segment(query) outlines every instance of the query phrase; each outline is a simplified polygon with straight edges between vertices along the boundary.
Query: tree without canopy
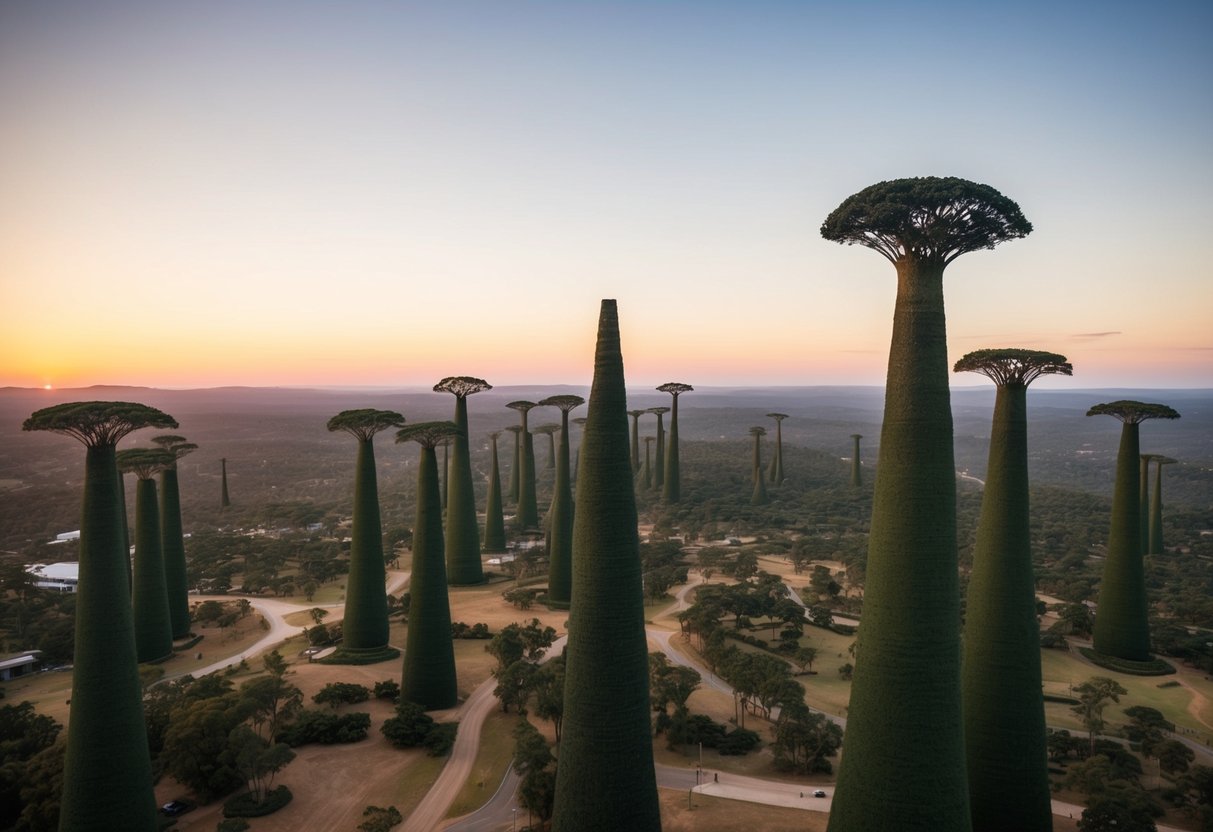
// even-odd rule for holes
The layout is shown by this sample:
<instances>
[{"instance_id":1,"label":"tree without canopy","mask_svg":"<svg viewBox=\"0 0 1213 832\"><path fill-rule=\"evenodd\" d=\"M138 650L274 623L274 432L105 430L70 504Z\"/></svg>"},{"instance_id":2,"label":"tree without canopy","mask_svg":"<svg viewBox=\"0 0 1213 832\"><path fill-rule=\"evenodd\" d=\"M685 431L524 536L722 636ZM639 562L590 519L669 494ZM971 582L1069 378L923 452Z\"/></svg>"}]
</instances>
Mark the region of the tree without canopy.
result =
<instances>
[{"instance_id":1,"label":"tree without canopy","mask_svg":"<svg viewBox=\"0 0 1213 832\"><path fill-rule=\"evenodd\" d=\"M824 239L872 248L895 265L898 281L869 544L861 660L855 668L843 757L829 823L830 830L930 830L940 832L971 829L963 737L960 723L958 566L955 509L955 480L943 290L943 270L958 256L1028 234L1032 229L1016 204L990 187L955 178L924 177L877 183L847 198L826 219L820 230Z\"/></svg>"},{"instance_id":2,"label":"tree without canopy","mask_svg":"<svg viewBox=\"0 0 1213 832\"><path fill-rule=\"evenodd\" d=\"M858 488L863 484L863 479L860 475L859 470L859 440L864 438L862 433L851 433L851 440L854 444L854 448L851 451L851 488Z\"/></svg>"},{"instance_id":3,"label":"tree without canopy","mask_svg":"<svg viewBox=\"0 0 1213 832\"><path fill-rule=\"evenodd\" d=\"M74 437L86 446L85 478L79 549L80 582L76 598L75 654L72 680L71 721L68 733L59 827L63 832L108 831L119 817L127 831L152 832L158 828L134 639L131 601L117 500L116 442L131 432L142 428L175 429L178 422L159 410L139 404L123 402L75 402L40 409L23 422L23 431L45 430Z\"/></svg>"},{"instance_id":4,"label":"tree without canopy","mask_svg":"<svg viewBox=\"0 0 1213 832\"><path fill-rule=\"evenodd\" d=\"M523 428L519 425L510 425L504 429L512 434L514 438L513 460L511 464L511 473L507 497L510 502L516 505L519 499L522 443L521 434Z\"/></svg>"},{"instance_id":5,"label":"tree without canopy","mask_svg":"<svg viewBox=\"0 0 1213 832\"><path fill-rule=\"evenodd\" d=\"M552 827L555 832L589 832L624 829L634 832L650 832L662 828L652 755L647 642L645 633L641 570L623 366L615 300L602 301L592 385L584 441L575 520L573 585L566 664L563 724Z\"/></svg>"},{"instance_id":6,"label":"tree without canopy","mask_svg":"<svg viewBox=\"0 0 1213 832\"><path fill-rule=\"evenodd\" d=\"M221 458L221 508L226 508L231 506L229 495L226 462L226 458Z\"/></svg>"},{"instance_id":7,"label":"tree without canopy","mask_svg":"<svg viewBox=\"0 0 1213 832\"><path fill-rule=\"evenodd\" d=\"M954 372L978 372L997 384L986 481L967 597L962 680L963 712L973 829L994 832L1045 832L1052 829L1051 794L1047 766L1046 734L1041 672L1039 625L1037 621L1030 532L1026 389L1037 377L1049 374L1072 375L1072 367L1061 354L1021 349L987 349L968 353L955 364Z\"/></svg>"},{"instance_id":8,"label":"tree without canopy","mask_svg":"<svg viewBox=\"0 0 1213 832\"><path fill-rule=\"evenodd\" d=\"M383 430L404 426L405 418L397 412L377 409L354 409L340 412L327 421L327 430L345 432L357 441L349 571L348 575L342 645L337 654L337 661L358 660L372 654L384 653L384 659L396 654L388 647L389 628L385 578L385 558L373 438Z\"/></svg>"},{"instance_id":9,"label":"tree without canopy","mask_svg":"<svg viewBox=\"0 0 1213 832\"><path fill-rule=\"evenodd\" d=\"M1162 518L1162 469L1164 465L1178 463L1175 459L1161 455L1154 455L1153 460L1156 466L1154 488L1151 499L1151 506L1149 520L1149 539L1148 554L1164 554Z\"/></svg>"},{"instance_id":10,"label":"tree without canopy","mask_svg":"<svg viewBox=\"0 0 1213 832\"><path fill-rule=\"evenodd\" d=\"M644 489L647 491L653 489L653 475L651 461L651 455L652 447L656 437L651 436L647 436L643 438L645 445L645 454L642 472L640 480L643 484Z\"/></svg>"},{"instance_id":11,"label":"tree without canopy","mask_svg":"<svg viewBox=\"0 0 1213 832\"><path fill-rule=\"evenodd\" d=\"M681 498L681 488L678 424L678 405L680 394L694 390L691 385L677 382L669 382L656 387L658 391L670 393L672 397L672 407L669 432L668 448L666 450L663 480L663 500L668 503L679 503Z\"/></svg>"},{"instance_id":12,"label":"tree without canopy","mask_svg":"<svg viewBox=\"0 0 1213 832\"><path fill-rule=\"evenodd\" d=\"M643 409L634 409L626 412L632 418L631 433L631 443L632 465L634 473L639 473L640 469L640 460L639 451L640 445L638 419L648 411Z\"/></svg>"},{"instance_id":13,"label":"tree without canopy","mask_svg":"<svg viewBox=\"0 0 1213 832\"><path fill-rule=\"evenodd\" d=\"M424 422L403 428L396 433L396 442L416 441L422 448L418 473L416 515L414 525L408 628L402 675L400 700L418 704L426 710L449 708L457 703L457 685L445 564L436 446L460 430L453 422Z\"/></svg>"},{"instance_id":14,"label":"tree without canopy","mask_svg":"<svg viewBox=\"0 0 1213 832\"><path fill-rule=\"evenodd\" d=\"M445 378L433 387L435 392L447 392L455 395L456 403L454 422L461 432L453 437L449 476L446 528L446 556L447 578L451 585L461 586L479 584L485 581L480 554L479 526L475 503L468 435L467 397L479 392L492 389L492 385L479 378L462 376Z\"/></svg>"},{"instance_id":15,"label":"tree without canopy","mask_svg":"<svg viewBox=\"0 0 1213 832\"><path fill-rule=\"evenodd\" d=\"M754 437L754 441L752 469L752 480L753 488L750 503L755 506L765 504L769 501L765 482L765 476L762 469L761 452L761 438L766 435L766 429L760 426L756 426L749 429L750 435Z\"/></svg>"},{"instance_id":16,"label":"tree without canopy","mask_svg":"<svg viewBox=\"0 0 1213 832\"><path fill-rule=\"evenodd\" d=\"M574 487L576 483L579 471L580 451L580 442L577 451L574 457L574 462L572 474L572 480ZM587 420L586 417L578 417L571 420L573 424L576 424L584 430L584 426Z\"/></svg>"},{"instance_id":17,"label":"tree without canopy","mask_svg":"<svg viewBox=\"0 0 1213 832\"><path fill-rule=\"evenodd\" d=\"M1148 485L1149 481L1149 466L1154 454L1140 454L1139 481L1139 513L1140 517L1139 526L1141 541L1140 550L1144 554L1149 552L1149 514L1150 498Z\"/></svg>"},{"instance_id":18,"label":"tree without canopy","mask_svg":"<svg viewBox=\"0 0 1213 832\"><path fill-rule=\"evenodd\" d=\"M132 591L132 608L137 660L141 663L164 660L172 654L173 632L163 553L156 482L154 477L174 461L173 454L161 448L136 448L116 452L116 463L120 472L136 474L135 550Z\"/></svg>"},{"instance_id":19,"label":"tree without canopy","mask_svg":"<svg viewBox=\"0 0 1213 832\"><path fill-rule=\"evenodd\" d=\"M784 479L782 450L782 421L788 417L788 414L778 413L768 413L767 418L773 418L776 422L776 443L775 450L770 467L770 482L776 485L780 484Z\"/></svg>"},{"instance_id":20,"label":"tree without canopy","mask_svg":"<svg viewBox=\"0 0 1213 832\"><path fill-rule=\"evenodd\" d=\"M567 608L571 600L572 590L572 545L574 510L570 465L569 412L586 402L584 398L576 395L557 395L542 400L539 405L556 407L561 411L560 440L554 491L551 510L551 530L549 552L549 605L558 608Z\"/></svg>"},{"instance_id":21,"label":"tree without canopy","mask_svg":"<svg viewBox=\"0 0 1213 832\"><path fill-rule=\"evenodd\" d=\"M486 516L483 549L485 553L498 553L506 551L506 539L502 504L497 441L502 431L493 431L488 434L491 444L491 462L486 503Z\"/></svg>"},{"instance_id":22,"label":"tree without canopy","mask_svg":"<svg viewBox=\"0 0 1213 832\"><path fill-rule=\"evenodd\" d=\"M666 439L664 424L664 414L670 412L670 407L660 406L648 408L646 412L651 413L657 416L657 422L653 476L653 487L659 490L663 488L665 473Z\"/></svg>"},{"instance_id":23,"label":"tree without canopy","mask_svg":"<svg viewBox=\"0 0 1213 832\"><path fill-rule=\"evenodd\" d=\"M549 453L547 459L546 468L555 469L556 465L556 458L555 435L560 431L561 427L559 424L550 423L537 426L532 432L533 434L546 435L549 440ZM538 403L542 406L543 402Z\"/></svg>"},{"instance_id":24,"label":"tree without canopy","mask_svg":"<svg viewBox=\"0 0 1213 832\"><path fill-rule=\"evenodd\" d=\"M536 494L533 437L527 426L528 412L538 405L534 402L524 401L515 401L507 404L508 408L518 411L521 419L519 427L519 471L517 525L520 531L538 528L539 522Z\"/></svg>"},{"instance_id":25,"label":"tree without canopy","mask_svg":"<svg viewBox=\"0 0 1213 832\"><path fill-rule=\"evenodd\" d=\"M1149 629L1140 523L1140 450L1139 427L1141 422L1152 419L1177 419L1180 415L1167 405L1121 400L1092 407L1086 415L1110 415L1122 422L1106 558L1099 590L1093 638L1094 649L1101 653L1133 661L1147 661L1150 657Z\"/></svg>"},{"instance_id":26,"label":"tree without canopy","mask_svg":"<svg viewBox=\"0 0 1213 832\"><path fill-rule=\"evenodd\" d=\"M197 449L198 445L186 441L184 437L173 435L154 436L152 441L173 455L172 463L161 470L160 507L160 523L166 585L174 640L187 637L190 632L190 622L187 573L177 464L180 459Z\"/></svg>"}]
</instances>

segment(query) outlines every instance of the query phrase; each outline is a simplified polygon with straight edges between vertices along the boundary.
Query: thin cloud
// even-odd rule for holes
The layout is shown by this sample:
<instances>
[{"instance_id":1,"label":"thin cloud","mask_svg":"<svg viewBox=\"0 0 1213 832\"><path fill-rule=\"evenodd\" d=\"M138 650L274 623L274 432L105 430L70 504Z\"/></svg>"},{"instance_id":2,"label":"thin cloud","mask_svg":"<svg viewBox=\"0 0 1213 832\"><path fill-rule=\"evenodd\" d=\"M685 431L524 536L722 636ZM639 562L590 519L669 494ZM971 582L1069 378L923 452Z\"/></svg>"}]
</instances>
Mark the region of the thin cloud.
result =
<instances>
[{"instance_id":1,"label":"thin cloud","mask_svg":"<svg viewBox=\"0 0 1213 832\"><path fill-rule=\"evenodd\" d=\"M1120 335L1122 331L1104 331L1106 332L1082 333L1074 334L1068 337L1075 338L1087 339L1102 338Z\"/></svg>"}]
</instances>

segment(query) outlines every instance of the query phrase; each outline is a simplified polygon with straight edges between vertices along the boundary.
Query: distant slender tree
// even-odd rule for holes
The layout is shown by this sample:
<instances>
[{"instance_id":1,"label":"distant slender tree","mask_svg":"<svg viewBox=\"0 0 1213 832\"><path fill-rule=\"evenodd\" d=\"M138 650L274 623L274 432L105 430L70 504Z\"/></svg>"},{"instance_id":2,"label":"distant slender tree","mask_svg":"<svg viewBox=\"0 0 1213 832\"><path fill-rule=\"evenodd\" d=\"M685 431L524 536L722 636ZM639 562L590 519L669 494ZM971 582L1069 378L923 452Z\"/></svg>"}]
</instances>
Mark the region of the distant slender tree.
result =
<instances>
[{"instance_id":1,"label":"distant slender tree","mask_svg":"<svg viewBox=\"0 0 1213 832\"><path fill-rule=\"evenodd\" d=\"M1093 636L1093 648L1100 653L1132 661L1147 661L1150 657L1149 628L1140 527L1140 450L1139 427L1141 422L1152 419L1177 419L1180 414L1166 405L1122 400L1093 406L1086 415L1110 415L1122 422L1107 551L1099 592Z\"/></svg>"},{"instance_id":2,"label":"distant slender tree","mask_svg":"<svg viewBox=\"0 0 1213 832\"><path fill-rule=\"evenodd\" d=\"M229 495L227 474L226 465L226 458L221 458L221 479L222 483L221 492L221 508L229 508L231 504Z\"/></svg>"},{"instance_id":3,"label":"distant slender tree","mask_svg":"<svg viewBox=\"0 0 1213 832\"><path fill-rule=\"evenodd\" d=\"M555 435L560 431L561 427L559 424L550 423L537 426L531 433L538 434L547 436L549 440L549 453L545 467L554 470L556 467L556 458Z\"/></svg>"},{"instance_id":4,"label":"distant slender tree","mask_svg":"<svg viewBox=\"0 0 1213 832\"><path fill-rule=\"evenodd\" d=\"M648 411L641 409L634 409L626 412L632 418L631 433L631 443L632 465L634 473L639 473L641 465L640 462L640 454L639 418Z\"/></svg>"},{"instance_id":5,"label":"distant slender tree","mask_svg":"<svg viewBox=\"0 0 1213 832\"><path fill-rule=\"evenodd\" d=\"M536 492L533 437L527 426L528 412L538 404L528 401L513 401L505 406L519 412L521 420L519 437L521 450L519 467L520 471L518 502L517 523L520 530L533 529L539 526Z\"/></svg>"},{"instance_id":6,"label":"distant slender tree","mask_svg":"<svg viewBox=\"0 0 1213 832\"><path fill-rule=\"evenodd\" d=\"M678 407L679 398L682 393L693 391L693 387L687 383L669 382L656 387L658 391L670 393L672 397L672 409L670 422L668 446L666 453L663 481L663 500L668 503L678 503L681 499L681 484L679 446Z\"/></svg>"},{"instance_id":7,"label":"distant slender tree","mask_svg":"<svg viewBox=\"0 0 1213 832\"><path fill-rule=\"evenodd\" d=\"M648 662L635 498L631 464L625 386L615 300L602 301L593 380L589 403L575 521L573 585L565 675L564 711L552 828L556 832L591 832L624 829L634 832L651 832L661 828L652 751Z\"/></svg>"},{"instance_id":8,"label":"distant slender tree","mask_svg":"<svg viewBox=\"0 0 1213 832\"><path fill-rule=\"evenodd\" d=\"M444 378L434 386L434 392L447 392L454 395L456 404L454 422L461 432L452 437L451 471L448 479L449 497L446 522L446 556L447 578L451 585L470 585L483 583L485 579L480 554L479 526L475 503L468 433L467 397L493 387L482 379L465 376Z\"/></svg>"},{"instance_id":9,"label":"distant slender tree","mask_svg":"<svg viewBox=\"0 0 1213 832\"><path fill-rule=\"evenodd\" d=\"M397 431L396 442L416 441L422 448L418 472L416 517L414 523L408 628L403 666L400 700L419 704L426 710L449 708L456 704L458 696L445 563L436 446L460 430L453 422L425 422L408 426Z\"/></svg>"},{"instance_id":10,"label":"distant slender tree","mask_svg":"<svg viewBox=\"0 0 1213 832\"><path fill-rule=\"evenodd\" d=\"M655 414L657 418L653 480L653 488L662 489L664 482L665 470L666 438L664 424L664 414L670 411L670 407L661 406L648 408L647 412Z\"/></svg>"},{"instance_id":11,"label":"distant slender tree","mask_svg":"<svg viewBox=\"0 0 1213 832\"><path fill-rule=\"evenodd\" d=\"M497 441L502 431L493 431L488 434L491 444L491 459L486 508L485 533L483 543L483 551L489 553L506 552L506 538L502 505Z\"/></svg>"},{"instance_id":12,"label":"distant slender tree","mask_svg":"<svg viewBox=\"0 0 1213 832\"><path fill-rule=\"evenodd\" d=\"M1021 349L986 349L968 353L955 364L954 371L984 374L997 385L987 473L967 598L962 679L963 710L973 829L994 832L1047 832L1053 828L1041 672L1039 627L1036 614L1030 531L1026 389L1035 379L1048 374L1072 375L1072 367L1061 354Z\"/></svg>"},{"instance_id":13,"label":"distant slender tree","mask_svg":"<svg viewBox=\"0 0 1213 832\"><path fill-rule=\"evenodd\" d=\"M579 442L577 451L574 458L574 466L572 474L573 485L575 486L579 473L580 451L581 446ZM578 417L571 420L573 424L575 424L584 429L587 419L586 417Z\"/></svg>"},{"instance_id":14,"label":"distant slender tree","mask_svg":"<svg viewBox=\"0 0 1213 832\"><path fill-rule=\"evenodd\" d=\"M862 484L861 472L860 449L860 441L863 437L859 434L852 434L853 445L850 486L857 488Z\"/></svg>"},{"instance_id":15,"label":"distant slender tree","mask_svg":"<svg viewBox=\"0 0 1213 832\"><path fill-rule=\"evenodd\" d=\"M643 438L645 445L645 453L642 473L640 479L643 484L643 488L647 491L653 489L653 474L651 462L651 455L652 447L656 437L651 436L647 436Z\"/></svg>"},{"instance_id":16,"label":"distant slender tree","mask_svg":"<svg viewBox=\"0 0 1213 832\"><path fill-rule=\"evenodd\" d=\"M389 633L388 610L385 580L385 558L373 439L378 432L405 425L405 417L394 411L371 409L344 410L327 421L328 431L344 431L357 441L349 572L348 576L342 644L337 661L358 661L381 653L386 660L396 653L388 647Z\"/></svg>"},{"instance_id":17,"label":"distant slender tree","mask_svg":"<svg viewBox=\"0 0 1213 832\"><path fill-rule=\"evenodd\" d=\"M84 490L79 548L79 585L77 595L70 724L68 732L59 828L63 832L110 831L117 817L125 830L152 832L158 828L140 682L136 658L131 601L117 505L116 443L129 433L142 428L175 429L179 425L171 416L145 405L123 402L73 402L37 410L23 424L23 431L45 430L74 437L86 446Z\"/></svg>"},{"instance_id":18,"label":"distant slender tree","mask_svg":"<svg viewBox=\"0 0 1213 832\"><path fill-rule=\"evenodd\" d=\"M1139 513L1140 517L1139 526L1141 538L1141 546L1140 550L1143 554L1149 552L1149 516L1150 498L1148 485L1149 481L1149 467L1154 455L1150 454L1140 454L1139 483Z\"/></svg>"},{"instance_id":19,"label":"distant slender tree","mask_svg":"<svg viewBox=\"0 0 1213 832\"><path fill-rule=\"evenodd\" d=\"M762 468L761 451L761 438L766 435L766 429L760 426L750 427L749 432L754 438L752 479L754 483L750 503L754 505L761 505L768 502L768 496L766 486L766 477Z\"/></svg>"},{"instance_id":20,"label":"distant slender tree","mask_svg":"<svg viewBox=\"0 0 1213 832\"><path fill-rule=\"evenodd\" d=\"M173 435L154 436L152 441L172 454L172 463L161 470L160 505L160 521L166 585L174 640L186 638L190 632L190 620L187 571L181 510L177 461L197 449L198 445L186 441L184 437Z\"/></svg>"},{"instance_id":21,"label":"distant slender tree","mask_svg":"<svg viewBox=\"0 0 1213 832\"><path fill-rule=\"evenodd\" d=\"M122 472L117 471L117 485L119 524L122 551L128 586L128 592L133 591L133 571L130 554L131 550L129 523L124 476Z\"/></svg>"},{"instance_id":22,"label":"distant slender tree","mask_svg":"<svg viewBox=\"0 0 1213 832\"><path fill-rule=\"evenodd\" d=\"M1153 460L1156 466L1154 488L1151 500L1149 544L1148 554L1164 554L1162 518L1162 466L1177 463L1175 459L1162 455L1155 455Z\"/></svg>"},{"instance_id":23,"label":"distant slender tree","mask_svg":"<svg viewBox=\"0 0 1213 832\"><path fill-rule=\"evenodd\" d=\"M513 460L511 464L511 473L507 497L510 503L516 505L519 499L522 450L523 441L521 437L522 429L521 425L510 425L504 429L514 435Z\"/></svg>"},{"instance_id":24,"label":"distant slender tree","mask_svg":"<svg viewBox=\"0 0 1213 832\"><path fill-rule=\"evenodd\" d=\"M557 395L542 400L539 404L558 408L561 412L559 455L556 468L555 486L551 508L551 528L549 549L549 605L558 608L567 608L571 600L572 590L572 547L574 511L570 464L569 412L586 402L583 397L575 395Z\"/></svg>"},{"instance_id":25,"label":"distant slender tree","mask_svg":"<svg viewBox=\"0 0 1213 832\"><path fill-rule=\"evenodd\" d=\"M766 417L775 419L776 425L776 445L770 468L769 474L771 483L777 485L782 482L784 478L783 467L782 444L782 435L781 424L784 419L788 418L788 414L778 413L768 413Z\"/></svg>"},{"instance_id":26,"label":"distant slender tree","mask_svg":"<svg viewBox=\"0 0 1213 832\"><path fill-rule=\"evenodd\" d=\"M172 454L161 448L137 448L118 451L116 457L119 472L136 474L135 551L132 592L133 620L137 658L140 663L164 660L172 654L173 633L165 570L159 517L158 496L155 476L174 461Z\"/></svg>"},{"instance_id":27,"label":"distant slender tree","mask_svg":"<svg viewBox=\"0 0 1213 832\"><path fill-rule=\"evenodd\" d=\"M449 452L452 441L452 437L448 437L440 443L442 450L440 497L442 509L445 515L448 504L448 500L450 476L450 471Z\"/></svg>"},{"instance_id":28,"label":"distant slender tree","mask_svg":"<svg viewBox=\"0 0 1213 832\"><path fill-rule=\"evenodd\" d=\"M872 248L893 263L899 276L870 532L861 641L862 659L855 665L843 756L829 820L829 830L927 830L945 832L971 829L964 743L960 720L959 604L955 480L943 290L944 268L958 256L1027 235L1032 228L1015 203L990 187L954 178L925 177L877 183L847 198L826 219L820 231L824 239Z\"/></svg>"}]
</instances>

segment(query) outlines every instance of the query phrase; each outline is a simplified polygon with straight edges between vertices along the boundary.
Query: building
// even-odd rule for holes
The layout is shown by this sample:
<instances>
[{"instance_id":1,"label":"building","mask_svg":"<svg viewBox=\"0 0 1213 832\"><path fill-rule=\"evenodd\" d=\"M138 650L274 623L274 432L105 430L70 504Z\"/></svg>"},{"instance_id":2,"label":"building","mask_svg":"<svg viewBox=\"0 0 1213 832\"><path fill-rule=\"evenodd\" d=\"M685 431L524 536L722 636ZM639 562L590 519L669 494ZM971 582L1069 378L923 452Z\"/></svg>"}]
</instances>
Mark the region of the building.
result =
<instances>
[{"instance_id":1,"label":"building","mask_svg":"<svg viewBox=\"0 0 1213 832\"><path fill-rule=\"evenodd\" d=\"M0 681L8 681L35 672L40 669L41 661L41 650L31 650L16 654L0 656Z\"/></svg>"},{"instance_id":2,"label":"building","mask_svg":"<svg viewBox=\"0 0 1213 832\"><path fill-rule=\"evenodd\" d=\"M77 591L79 580L79 564L75 562L62 562L50 564L33 564L26 567L26 571L34 577L33 584L37 587L62 592L69 592L73 593Z\"/></svg>"}]
</instances>

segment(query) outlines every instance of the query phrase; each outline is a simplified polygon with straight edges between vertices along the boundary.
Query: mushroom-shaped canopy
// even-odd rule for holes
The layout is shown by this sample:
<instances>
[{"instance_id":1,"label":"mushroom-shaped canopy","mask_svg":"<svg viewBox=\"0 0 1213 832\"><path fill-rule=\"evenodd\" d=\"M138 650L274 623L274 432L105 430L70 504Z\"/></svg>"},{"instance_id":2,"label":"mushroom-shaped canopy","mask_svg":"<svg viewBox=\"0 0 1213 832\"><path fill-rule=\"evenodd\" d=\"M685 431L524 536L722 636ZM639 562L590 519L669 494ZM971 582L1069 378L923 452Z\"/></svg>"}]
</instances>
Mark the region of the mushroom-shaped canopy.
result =
<instances>
[{"instance_id":1,"label":"mushroom-shaped canopy","mask_svg":"<svg viewBox=\"0 0 1213 832\"><path fill-rule=\"evenodd\" d=\"M752 426L749 430L750 435L757 437L765 436L767 432L766 428L761 426Z\"/></svg>"},{"instance_id":2,"label":"mushroom-shaped canopy","mask_svg":"<svg viewBox=\"0 0 1213 832\"><path fill-rule=\"evenodd\" d=\"M434 392L448 392L453 394L459 399L486 390L491 390L493 386L483 379L469 376L454 376L444 378L432 387Z\"/></svg>"},{"instance_id":3,"label":"mushroom-shaped canopy","mask_svg":"<svg viewBox=\"0 0 1213 832\"><path fill-rule=\"evenodd\" d=\"M524 414L530 410L538 406L538 403L523 400L514 401L507 404L506 407L512 409L518 410Z\"/></svg>"},{"instance_id":4,"label":"mushroom-shaped canopy","mask_svg":"<svg viewBox=\"0 0 1213 832\"><path fill-rule=\"evenodd\" d=\"M419 443L422 447L431 448L441 445L460 433L460 429L452 421L432 421L409 425L397 431L396 436L396 443L411 441Z\"/></svg>"},{"instance_id":5,"label":"mushroom-shaped canopy","mask_svg":"<svg viewBox=\"0 0 1213 832\"><path fill-rule=\"evenodd\" d=\"M585 399L577 395L568 394L566 395L555 395L541 400L538 404L542 406L549 406L556 407L563 412L568 412L585 403Z\"/></svg>"},{"instance_id":6,"label":"mushroom-shaped canopy","mask_svg":"<svg viewBox=\"0 0 1213 832\"><path fill-rule=\"evenodd\" d=\"M343 431L362 441L367 441L380 431L393 427L402 427L405 423L405 418L399 413L392 411L372 409L354 409L340 412L327 422L328 431Z\"/></svg>"},{"instance_id":7,"label":"mushroom-shaped canopy","mask_svg":"<svg viewBox=\"0 0 1213 832\"><path fill-rule=\"evenodd\" d=\"M540 425L532 429L532 433L550 435L557 433L561 428L560 424L550 423L546 424Z\"/></svg>"},{"instance_id":8,"label":"mushroom-shaped canopy","mask_svg":"<svg viewBox=\"0 0 1213 832\"><path fill-rule=\"evenodd\" d=\"M656 387L658 391L670 393L676 398L680 393L692 391L694 388L688 384L677 382L668 382Z\"/></svg>"},{"instance_id":9,"label":"mushroom-shaped canopy","mask_svg":"<svg viewBox=\"0 0 1213 832\"><path fill-rule=\"evenodd\" d=\"M117 451L116 462L119 471L124 473L133 472L140 479L145 480L153 478L159 472L174 465L177 458L169 451L162 448L134 448Z\"/></svg>"},{"instance_id":10,"label":"mushroom-shaped canopy","mask_svg":"<svg viewBox=\"0 0 1213 832\"><path fill-rule=\"evenodd\" d=\"M784 419L789 418L788 414L774 412L772 413L767 413L766 417L775 419L777 422L781 422Z\"/></svg>"},{"instance_id":11,"label":"mushroom-shaped canopy","mask_svg":"<svg viewBox=\"0 0 1213 832\"><path fill-rule=\"evenodd\" d=\"M186 441L184 437L173 435L161 435L152 438L152 442L173 454L174 462L180 459L198 449L198 444Z\"/></svg>"},{"instance_id":12,"label":"mushroom-shaped canopy","mask_svg":"<svg viewBox=\"0 0 1213 832\"><path fill-rule=\"evenodd\" d=\"M155 408L136 403L103 401L90 401L59 404L38 410L23 422L22 429L26 431L43 430L72 436L87 446L111 445L133 431L144 428L177 429L178 423L172 417Z\"/></svg>"},{"instance_id":13,"label":"mushroom-shaped canopy","mask_svg":"<svg viewBox=\"0 0 1213 832\"><path fill-rule=\"evenodd\" d=\"M1001 387L1011 385L1027 386L1041 375L1054 374L1072 376L1072 366L1063 355L1044 351L1014 348L976 350L965 355L954 364L954 372L975 372L985 375Z\"/></svg>"},{"instance_id":14,"label":"mushroom-shaped canopy","mask_svg":"<svg viewBox=\"0 0 1213 832\"><path fill-rule=\"evenodd\" d=\"M660 415L670 412L671 408L667 406L657 406L648 408L646 412L655 414Z\"/></svg>"},{"instance_id":15,"label":"mushroom-shaped canopy","mask_svg":"<svg viewBox=\"0 0 1213 832\"><path fill-rule=\"evenodd\" d=\"M1145 403L1129 400L1119 400L1114 402L1095 405L1088 411L1087 416L1100 415L1109 415L1127 424L1136 424L1151 419L1175 419L1180 418L1180 414L1172 408L1163 404Z\"/></svg>"},{"instance_id":16,"label":"mushroom-shaped canopy","mask_svg":"<svg viewBox=\"0 0 1213 832\"><path fill-rule=\"evenodd\" d=\"M506 426L503 430L516 434L519 434L522 430L521 425L516 424Z\"/></svg>"}]
</instances>

